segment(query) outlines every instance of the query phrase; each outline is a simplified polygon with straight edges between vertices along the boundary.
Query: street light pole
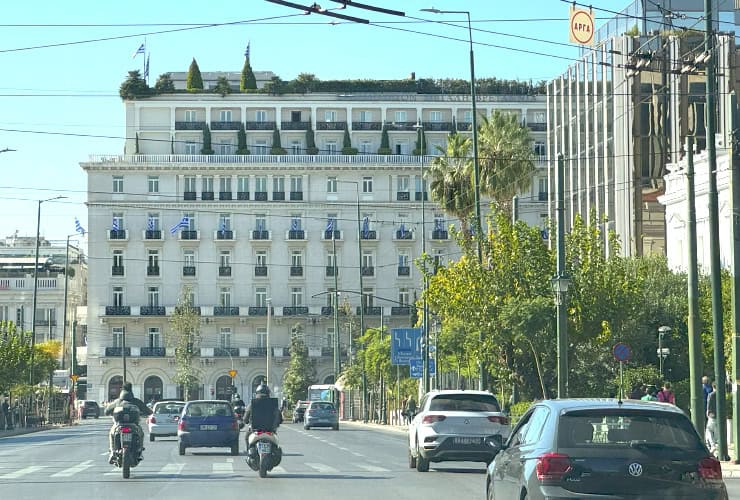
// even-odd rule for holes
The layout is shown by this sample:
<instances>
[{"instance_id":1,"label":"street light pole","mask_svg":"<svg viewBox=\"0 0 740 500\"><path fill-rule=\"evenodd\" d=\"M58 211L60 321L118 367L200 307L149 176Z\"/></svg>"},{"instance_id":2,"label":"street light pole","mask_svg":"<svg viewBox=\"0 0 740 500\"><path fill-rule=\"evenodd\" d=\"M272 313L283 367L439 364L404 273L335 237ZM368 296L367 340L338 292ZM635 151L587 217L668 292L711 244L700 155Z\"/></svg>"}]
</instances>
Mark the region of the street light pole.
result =
<instances>
[{"instance_id":1,"label":"street light pole","mask_svg":"<svg viewBox=\"0 0 740 500\"><path fill-rule=\"evenodd\" d=\"M267 317L266 340L266 370L265 383L269 389L270 373L270 360L271 356L270 339L271 313L271 298L266 298L267 310Z\"/></svg>"},{"instance_id":2,"label":"street light pole","mask_svg":"<svg viewBox=\"0 0 740 500\"><path fill-rule=\"evenodd\" d=\"M429 350L428 312L426 294L428 281L426 274L426 267L424 264L422 280L422 298L423 304L422 311L422 336L423 340L422 353L422 386L424 395L430 390ZM426 193L424 179L424 127L420 120L416 127L418 135L418 148L420 151L420 181L421 215L421 247L422 259L425 259L426 254L425 211L425 197Z\"/></svg>"},{"instance_id":3,"label":"street light pole","mask_svg":"<svg viewBox=\"0 0 740 500\"><path fill-rule=\"evenodd\" d=\"M564 213L564 162L562 154L558 155L557 177L556 181L557 187L557 241L556 274L551 281L552 287L555 297L557 312L557 373L558 399L566 398L568 394L568 343L566 297L570 281L565 273Z\"/></svg>"},{"instance_id":4,"label":"street light pole","mask_svg":"<svg viewBox=\"0 0 740 500\"><path fill-rule=\"evenodd\" d=\"M67 328L68 302L68 283L69 261L69 255L70 237L77 236L78 232L74 234L67 235L66 240L66 244L65 269L64 296L63 319L62 323L63 329L62 338L63 336L62 345L62 368L66 367L66 350ZM72 375L73 371L70 371L70 375ZM78 260L79 258L79 249L78 251ZM72 351L74 350L74 346L72 346Z\"/></svg>"}]
</instances>

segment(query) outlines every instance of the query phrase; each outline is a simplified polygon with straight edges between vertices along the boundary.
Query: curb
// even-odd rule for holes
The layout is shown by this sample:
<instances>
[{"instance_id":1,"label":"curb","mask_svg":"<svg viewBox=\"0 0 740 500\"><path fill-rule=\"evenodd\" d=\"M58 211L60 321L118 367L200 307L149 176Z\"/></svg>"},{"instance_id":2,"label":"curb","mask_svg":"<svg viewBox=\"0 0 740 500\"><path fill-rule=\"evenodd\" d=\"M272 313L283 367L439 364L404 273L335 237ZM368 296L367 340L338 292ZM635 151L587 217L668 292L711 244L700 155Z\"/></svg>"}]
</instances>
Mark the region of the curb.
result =
<instances>
[{"instance_id":1,"label":"curb","mask_svg":"<svg viewBox=\"0 0 740 500\"><path fill-rule=\"evenodd\" d=\"M342 424L360 427L366 427L384 431L391 432L395 434L407 434L408 430L406 426L401 426L381 424L376 423L357 421L348 420L339 422Z\"/></svg>"}]
</instances>

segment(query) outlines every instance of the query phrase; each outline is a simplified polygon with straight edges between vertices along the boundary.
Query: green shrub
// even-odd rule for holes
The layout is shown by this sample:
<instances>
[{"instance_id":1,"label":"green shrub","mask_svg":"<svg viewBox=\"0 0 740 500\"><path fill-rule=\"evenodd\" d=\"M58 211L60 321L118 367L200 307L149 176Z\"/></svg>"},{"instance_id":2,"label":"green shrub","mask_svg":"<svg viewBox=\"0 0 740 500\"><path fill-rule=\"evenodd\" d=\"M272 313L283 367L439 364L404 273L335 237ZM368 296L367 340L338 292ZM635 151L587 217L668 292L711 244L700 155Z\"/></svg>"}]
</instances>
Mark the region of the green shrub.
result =
<instances>
[{"instance_id":1,"label":"green shrub","mask_svg":"<svg viewBox=\"0 0 740 500\"><path fill-rule=\"evenodd\" d=\"M511 424L514 425L535 401L522 401L511 405L510 410L510 414Z\"/></svg>"}]
</instances>

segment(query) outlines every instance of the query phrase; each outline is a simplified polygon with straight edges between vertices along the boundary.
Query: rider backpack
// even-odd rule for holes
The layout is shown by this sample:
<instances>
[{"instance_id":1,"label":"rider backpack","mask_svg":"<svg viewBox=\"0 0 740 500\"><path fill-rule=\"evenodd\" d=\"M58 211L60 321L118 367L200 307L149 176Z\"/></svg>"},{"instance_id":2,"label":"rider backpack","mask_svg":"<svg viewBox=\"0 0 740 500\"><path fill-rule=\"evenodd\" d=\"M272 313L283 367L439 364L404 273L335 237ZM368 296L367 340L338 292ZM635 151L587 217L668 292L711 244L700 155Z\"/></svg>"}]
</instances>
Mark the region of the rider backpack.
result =
<instances>
[{"instance_id":1,"label":"rider backpack","mask_svg":"<svg viewBox=\"0 0 740 500\"><path fill-rule=\"evenodd\" d=\"M115 422L118 423L127 423L129 424L138 423L140 416L140 412L137 406L134 404L125 401L115 407L112 414Z\"/></svg>"}]
</instances>

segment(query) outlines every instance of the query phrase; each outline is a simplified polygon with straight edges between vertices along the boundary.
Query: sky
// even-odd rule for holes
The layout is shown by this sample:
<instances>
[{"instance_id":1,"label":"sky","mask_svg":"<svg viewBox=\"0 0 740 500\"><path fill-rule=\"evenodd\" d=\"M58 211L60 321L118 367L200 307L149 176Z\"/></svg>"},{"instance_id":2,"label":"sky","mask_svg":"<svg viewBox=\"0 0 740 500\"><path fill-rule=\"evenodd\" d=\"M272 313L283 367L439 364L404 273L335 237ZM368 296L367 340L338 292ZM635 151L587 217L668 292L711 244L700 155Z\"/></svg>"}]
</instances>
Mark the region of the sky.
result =
<instances>
[{"instance_id":1,"label":"sky","mask_svg":"<svg viewBox=\"0 0 740 500\"><path fill-rule=\"evenodd\" d=\"M51 240L75 239L75 216L87 228L86 177L80 166L92 154L122 154L125 118L118 90L130 70L143 70L144 56L131 57L143 42L150 60L150 86L162 72L186 71L194 57L202 71L242 71L246 44L250 43L250 61L254 71L271 71L287 81L303 73L312 73L319 79L406 79L413 71L417 78L470 78L468 32L465 14L437 14L419 11L424 8L470 11L473 30L476 78L516 79L538 81L559 77L577 57L577 47L568 43L568 16L570 4L559 0L529 0L525 9L517 2L494 0L361 0L365 4L406 12L405 18L349 7L339 13L369 20L370 24L348 22L315 14L304 15L298 10L261 0L246 0L224 4L198 1L160 2L133 0L122 2L38 0L34 2L4 2L0 28L0 148L0 158L0 239L14 234L35 237L39 205L41 236ZM622 9L628 2L601 1L602 8ZM322 7L335 10L341 5L330 0L319 0ZM596 11L596 27L605 21L608 14ZM291 0L308 6L314 2ZM66 198L41 202L59 195Z\"/></svg>"}]
</instances>

